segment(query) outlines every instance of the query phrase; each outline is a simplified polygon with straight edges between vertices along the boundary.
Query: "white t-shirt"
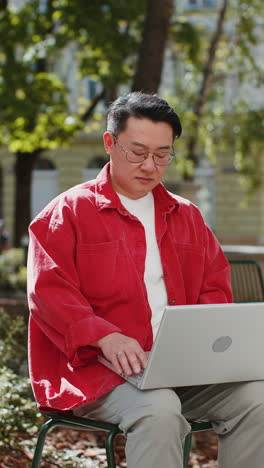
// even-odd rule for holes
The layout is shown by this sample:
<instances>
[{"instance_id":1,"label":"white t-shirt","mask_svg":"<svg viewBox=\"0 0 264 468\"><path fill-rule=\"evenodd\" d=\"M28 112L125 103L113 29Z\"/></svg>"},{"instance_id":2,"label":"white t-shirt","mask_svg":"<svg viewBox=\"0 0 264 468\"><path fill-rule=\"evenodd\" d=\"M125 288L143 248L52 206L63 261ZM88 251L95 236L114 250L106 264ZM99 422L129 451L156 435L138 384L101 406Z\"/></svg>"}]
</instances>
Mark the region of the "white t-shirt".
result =
<instances>
[{"instance_id":1,"label":"white t-shirt","mask_svg":"<svg viewBox=\"0 0 264 468\"><path fill-rule=\"evenodd\" d=\"M160 257L160 254L156 238L155 229L155 211L154 200L152 192L150 192L145 196L138 199L131 199L123 195L119 194L118 195L125 208L141 222L145 230L146 244L146 253L144 279L148 297L148 301L152 312L152 326L154 339L155 339L163 313L164 308L167 304L167 294L163 276L163 270Z\"/></svg>"}]
</instances>

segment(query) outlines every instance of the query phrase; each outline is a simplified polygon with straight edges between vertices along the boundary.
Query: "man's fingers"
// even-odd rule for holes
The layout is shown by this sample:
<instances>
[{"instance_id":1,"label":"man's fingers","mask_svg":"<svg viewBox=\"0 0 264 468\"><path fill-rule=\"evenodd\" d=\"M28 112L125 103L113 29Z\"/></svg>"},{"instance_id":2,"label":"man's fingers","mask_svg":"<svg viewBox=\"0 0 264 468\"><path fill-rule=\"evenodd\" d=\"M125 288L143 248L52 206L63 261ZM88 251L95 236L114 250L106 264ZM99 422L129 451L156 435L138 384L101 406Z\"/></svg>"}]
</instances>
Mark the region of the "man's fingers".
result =
<instances>
[{"instance_id":1,"label":"man's fingers","mask_svg":"<svg viewBox=\"0 0 264 468\"><path fill-rule=\"evenodd\" d=\"M148 361L147 355L143 350L138 353L138 357L140 361L141 365L142 368L145 369L147 365L147 359Z\"/></svg>"},{"instance_id":2,"label":"man's fingers","mask_svg":"<svg viewBox=\"0 0 264 468\"><path fill-rule=\"evenodd\" d=\"M119 351L116 356L120 366L121 366L122 370L122 372L126 375L131 375L134 371L130 364L130 362L129 358L124 351Z\"/></svg>"},{"instance_id":3,"label":"man's fingers","mask_svg":"<svg viewBox=\"0 0 264 468\"><path fill-rule=\"evenodd\" d=\"M138 342L133 338L128 337L116 332L106 336L99 340L98 344L101 348L106 358L111 362L115 369L119 373L123 373L127 375L130 375L134 373L138 373L146 367L147 361L147 357L145 353Z\"/></svg>"},{"instance_id":4,"label":"man's fingers","mask_svg":"<svg viewBox=\"0 0 264 468\"><path fill-rule=\"evenodd\" d=\"M123 373L123 369L121 365L120 364L118 356L118 352L117 354L114 354L111 360L112 364L115 369L117 373L121 374Z\"/></svg>"},{"instance_id":5,"label":"man's fingers","mask_svg":"<svg viewBox=\"0 0 264 468\"><path fill-rule=\"evenodd\" d=\"M138 365L136 362L136 358L134 353L130 352L123 352L118 354L118 356L120 364L122 365L123 371L125 374L126 375L131 375L134 373L139 372L138 368L140 369L139 363Z\"/></svg>"},{"instance_id":6,"label":"man's fingers","mask_svg":"<svg viewBox=\"0 0 264 468\"><path fill-rule=\"evenodd\" d=\"M130 366L132 369L133 373L139 373L141 371L142 367L140 360L138 358L136 353L131 353L128 357L129 362Z\"/></svg>"},{"instance_id":7,"label":"man's fingers","mask_svg":"<svg viewBox=\"0 0 264 468\"><path fill-rule=\"evenodd\" d=\"M138 373L142 371L143 365L135 352L119 352L117 355L119 362L122 367L124 372L126 375L130 375L134 373Z\"/></svg>"}]
</instances>

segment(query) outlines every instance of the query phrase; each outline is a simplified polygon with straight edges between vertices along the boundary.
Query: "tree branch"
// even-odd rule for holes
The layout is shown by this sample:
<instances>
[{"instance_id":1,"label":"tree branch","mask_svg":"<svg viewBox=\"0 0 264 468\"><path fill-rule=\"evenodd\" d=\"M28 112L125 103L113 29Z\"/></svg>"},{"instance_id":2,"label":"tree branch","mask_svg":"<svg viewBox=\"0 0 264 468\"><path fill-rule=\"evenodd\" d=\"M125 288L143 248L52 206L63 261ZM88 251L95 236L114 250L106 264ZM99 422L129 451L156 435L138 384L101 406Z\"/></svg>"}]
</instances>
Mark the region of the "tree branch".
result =
<instances>
[{"instance_id":1,"label":"tree branch","mask_svg":"<svg viewBox=\"0 0 264 468\"><path fill-rule=\"evenodd\" d=\"M90 105L81 117L81 119L84 123L85 122L90 118L92 117L94 110L97 105L105 96L105 89L104 89L94 97Z\"/></svg>"},{"instance_id":2,"label":"tree branch","mask_svg":"<svg viewBox=\"0 0 264 468\"><path fill-rule=\"evenodd\" d=\"M196 153L197 149L199 133L199 129L201 125L201 121L202 119L204 106L206 102L210 88L212 80L213 72L213 66L215 61L217 48L219 44L223 31L225 18L229 0L223 0L222 6L220 10L215 31L212 38L208 51L208 55L206 64L204 68L201 86L198 95L197 100L193 108L196 119L194 123L194 131L193 135L190 139L188 145L188 154L187 158L191 160L196 164L198 158Z\"/></svg>"},{"instance_id":3,"label":"tree branch","mask_svg":"<svg viewBox=\"0 0 264 468\"><path fill-rule=\"evenodd\" d=\"M202 115L203 108L207 98L210 87L212 77L213 73L213 65L215 60L217 48L221 38L223 31L224 22L227 8L228 4L228 0L223 0L223 4L218 17L217 26L214 34L212 38L210 46L208 52L208 59L206 65L204 69L203 78L200 90L197 101L194 108L194 112L198 117Z\"/></svg>"}]
</instances>

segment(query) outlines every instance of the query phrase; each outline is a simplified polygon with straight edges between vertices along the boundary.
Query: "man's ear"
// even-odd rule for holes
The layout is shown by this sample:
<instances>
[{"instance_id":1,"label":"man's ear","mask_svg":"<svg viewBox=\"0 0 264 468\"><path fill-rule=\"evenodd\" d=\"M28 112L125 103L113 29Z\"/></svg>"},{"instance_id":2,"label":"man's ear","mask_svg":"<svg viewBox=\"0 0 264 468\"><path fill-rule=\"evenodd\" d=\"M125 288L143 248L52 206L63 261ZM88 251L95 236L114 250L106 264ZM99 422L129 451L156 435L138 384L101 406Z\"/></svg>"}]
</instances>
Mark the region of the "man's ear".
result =
<instances>
[{"instance_id":1,"label":"man's ear","mask_svg":"<svg viewBox=\"0 0 264 468\"><path fill-rule=\"evenodd\" d=\"M114 140L112 134L109 132L105 132L103 136L104 144L105 149L107 154L111 154L111 148L112 148L114 144Z\"/></svg>"}]
</instances>

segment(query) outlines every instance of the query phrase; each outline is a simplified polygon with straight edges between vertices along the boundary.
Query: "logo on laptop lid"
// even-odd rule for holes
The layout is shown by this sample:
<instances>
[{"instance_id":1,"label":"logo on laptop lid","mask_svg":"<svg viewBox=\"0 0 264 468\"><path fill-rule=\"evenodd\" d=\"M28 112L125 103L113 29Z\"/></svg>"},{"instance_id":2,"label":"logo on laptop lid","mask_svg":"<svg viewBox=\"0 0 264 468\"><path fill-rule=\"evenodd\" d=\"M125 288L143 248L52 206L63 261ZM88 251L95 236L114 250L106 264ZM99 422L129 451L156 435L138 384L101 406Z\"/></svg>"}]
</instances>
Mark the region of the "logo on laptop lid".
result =
<instances>
[{"instance_id":1,"label":"logo on laptop lid","mask_svg":"<svg viewBox=\"0 0 264 468\"><path fill-rule=\"evenodd\" d=\"M212 346L213 351L216 352L223 352L225 351L231 346L232 342L232 338L229 336L221 336L215 340Z\"/></svg>"}]
</instances>

